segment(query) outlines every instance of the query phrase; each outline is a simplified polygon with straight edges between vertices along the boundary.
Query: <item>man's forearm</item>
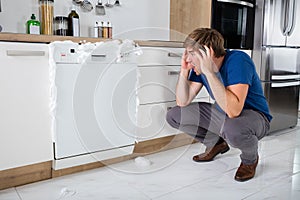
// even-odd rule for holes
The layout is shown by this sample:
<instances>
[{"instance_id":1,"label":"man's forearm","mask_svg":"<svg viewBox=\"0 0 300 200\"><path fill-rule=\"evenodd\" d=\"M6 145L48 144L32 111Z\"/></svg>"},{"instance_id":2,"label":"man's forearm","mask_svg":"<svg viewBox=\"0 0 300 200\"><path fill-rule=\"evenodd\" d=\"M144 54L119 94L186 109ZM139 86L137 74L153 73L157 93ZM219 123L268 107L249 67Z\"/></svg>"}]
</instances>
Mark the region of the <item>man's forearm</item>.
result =
<instances>
[{"instance_id":1,"label":"man's forearm","mask_svg":"<svg viewBox=\"0 0 300 200\"><path fill-rule=\"evenodd\" d=\"M176 89L176 99L177 105L182 106L187 105L189 103L190 95L189 89L190 90L188 81L187 79L189 74L189 70L184 70L182 69L179 75L177 84Z\"/></svg>"},{"instance_id":2,"label":"man's forearm","mask_svg":"<svg viewBox=\"0 0 300 200\"><path fill-rule=\"evenodd\" d=\"M206 75L207 80L212 91L214 97L219 106L226 112L227 108L226 90L224 86L216 75L217 74L211 73Z\"/></svg>"},{"instance_id":3,"label":"man's forearm","mask_svg":"<svg viewBox=\"0 0 300 200\"><path fill-rule=\"evenodd\" d=\"M236 95L229 90L225 88L225 87L215 73L211 73L211 74L206 75L208 82L211 88L211 89L216 101L218 104L222 109L230 118L238 116L241 110L240 106L239 105L239 101Z\"/></svg>"}]
</instances>

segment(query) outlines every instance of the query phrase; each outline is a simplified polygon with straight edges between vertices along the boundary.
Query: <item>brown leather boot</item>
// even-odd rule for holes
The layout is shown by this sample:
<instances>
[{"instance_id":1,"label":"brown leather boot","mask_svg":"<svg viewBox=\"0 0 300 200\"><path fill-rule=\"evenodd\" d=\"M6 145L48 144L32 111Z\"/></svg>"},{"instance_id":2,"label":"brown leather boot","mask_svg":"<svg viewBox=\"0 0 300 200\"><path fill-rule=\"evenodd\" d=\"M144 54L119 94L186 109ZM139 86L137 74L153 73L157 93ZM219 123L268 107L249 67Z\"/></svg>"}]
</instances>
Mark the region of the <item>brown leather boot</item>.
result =
<instances>
[{"instance_id":1,"label":"brown leather boot","mask_svg":"<svg viewBox=\"0 0 300 200\"><path fill-rule=\"evenodd\" d=\"M230 149L228 145L224 140L222 143L218 144L211 148L206 148L205 152L201 154L193 156L193 160L196 162L205 162L212 161L216 155L218 155L220 153L222 154L227 152Z\"/></svg>"},{"instance_id":2,"label":"brown leather boot","mask_svg":"<svg viewBox=\"0 0 300 200\"><path fill-rule=\"evenodd\" d=\"M246 164L241 163L236 173L234 178L235 178L236 181L242 181L240 182L246 181L254 177L255 175L256 168L258 163L258 158L259 160L258 156L257 159L254 164L248 165L244 165Z\"/></svg>"}]
</instances>

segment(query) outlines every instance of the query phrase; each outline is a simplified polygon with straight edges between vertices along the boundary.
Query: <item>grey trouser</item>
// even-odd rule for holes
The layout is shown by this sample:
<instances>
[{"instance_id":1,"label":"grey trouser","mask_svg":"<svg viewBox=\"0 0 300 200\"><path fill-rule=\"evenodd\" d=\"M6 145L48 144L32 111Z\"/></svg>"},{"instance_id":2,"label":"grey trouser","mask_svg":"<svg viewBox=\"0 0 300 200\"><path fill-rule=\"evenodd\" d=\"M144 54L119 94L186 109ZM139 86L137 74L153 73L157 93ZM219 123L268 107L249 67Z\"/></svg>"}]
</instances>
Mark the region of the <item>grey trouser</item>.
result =
<instances>
[{"instance_id":1,"label":"grey trouser","mask_svg":"<svg viewBox=\"0 0 300 200\"><path fill-rule=\"evenodd\" d=\"M234 118L230 118L226 115L218 110L214 104L202 102L192 103L190 105L183 107L176 106L169 110L166 117L167 122L173 127L182 131L194 137L201 142L207 147L211 147L215 145L221 136L230 146L241 149L241 159L244 164L253 164L257 158L258 152L258 140L262 139L267 133L269 129L269 122L265 116L261 113L250 109L243 110L239 117Z\"/></svg>"}]
</instances>

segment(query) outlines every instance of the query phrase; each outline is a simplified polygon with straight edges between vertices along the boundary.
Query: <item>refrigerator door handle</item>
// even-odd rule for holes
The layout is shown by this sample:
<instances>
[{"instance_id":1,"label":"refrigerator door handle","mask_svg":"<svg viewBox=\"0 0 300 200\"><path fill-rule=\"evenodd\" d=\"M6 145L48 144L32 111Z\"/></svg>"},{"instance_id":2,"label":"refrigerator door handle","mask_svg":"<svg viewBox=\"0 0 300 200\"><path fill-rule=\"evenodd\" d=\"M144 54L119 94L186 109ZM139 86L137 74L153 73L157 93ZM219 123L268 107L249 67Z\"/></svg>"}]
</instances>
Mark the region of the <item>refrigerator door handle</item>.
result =
<instances>
[{"instance_id":1,"label":"refrigerator door handle","mask_svg":"<svg viewBox=\"0 0 300 200\"><path fill-rule=\"evenodd\" d=\"M271 87L274 88L288 87L295 86L300 86L300 81L294 81L292 82L277 83L271 83Z\"/></svg>"},{"instance_id":2,"label":"refrigerator door handle","mask_svg":"<svg viewBox=\"0 0 300 200\"><path fill-rule=\"evenodd\" d=\"M286 37L283 33L285 32L287 26L286 7L286 1L288 0L257 0L259 6L261 6L261 10L259 7L257 10L258 16L262 14L263 20L261 23L261 18L259 16L256 20L256 25L257 27L262 25L263 30L262 33L262 38L259 38L258 41L262 40L262 45L265 46L285 46L286 42ZM259 1L264 1L262 2Z\"/></svg>"},{"instance_id":3,"label":"refrigerator door handle","mask_svg":"<svg viewBox=\"0 0 300 200\"><path fill-rule=\"evenodd\" d=\"M300 79L300 74L296 74L298 75L272 75L271 80L291 80Z\"/></svg>"},{"instance_id":4,"label":"refrigerator door handle","mask_svg":"<svg viewBox=\"0 0 300 200\"><path fill-rule=\"evenodd\" d=\"M281 10L281 25L282 33L285 37L287 35L288 19L288 14L289 14L288 10L289 0L281 0L282 5Z\"/></svg>"},{"instance_id":5,"label":"refrigerator door handle","mask_svg":"<svg viewBox=\"0 0 300 200\"><path fill-rule=\"evenodd\" d=\"M295 18L294 20L295 14L294 16L295 10L295 0L290 0L285 2L287 7L286 12L287 12L286 27L286 28L283 33L284 33L285 36L289 36L291 35L295 25L294 26L294 22Z\"/></svg>"}]
</instances>

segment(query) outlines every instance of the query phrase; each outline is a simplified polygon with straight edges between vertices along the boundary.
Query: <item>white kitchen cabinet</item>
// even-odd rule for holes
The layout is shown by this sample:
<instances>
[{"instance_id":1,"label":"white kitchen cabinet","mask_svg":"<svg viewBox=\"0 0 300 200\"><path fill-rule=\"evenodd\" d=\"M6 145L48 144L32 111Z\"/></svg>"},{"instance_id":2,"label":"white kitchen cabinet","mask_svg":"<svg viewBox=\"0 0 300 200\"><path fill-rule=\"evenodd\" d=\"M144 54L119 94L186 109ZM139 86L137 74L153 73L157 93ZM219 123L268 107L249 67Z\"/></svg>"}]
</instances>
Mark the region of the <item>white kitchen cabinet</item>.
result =
<instances>
[{"instance_id":1,"label":"white kitchen cabinet","mask_svg":"<svg viewBox=\"0 0 300 200\"><path fill-rule=\"evenodd\" d=\"M44 44L0 42L0 58L1 62L0 69L0 124L0 134L1 138L0 143L0 170L7 169L53 160L51 129L49 110L49 94L50 96L49 75L48 46Z\"/></svg>"},{"instance_id":2,"label":"white kitchen cabinet","mask_svg":"<svg viewBox=\"0 0 300 200\"><path fill-rule=\"evenodd\" d=\"M176 105L176 98L175 94L176 86L181 65L181 58L184 48L174 48L152 47L142 47L143 53L138 60L138 65L139 75L137 93L139 105L138 107L137 122L138 126L137 131L137 139L142 141L167 136L181 132L169 126L165 119L167 110ZM209 95L204 87L196 97L194 101L204 101L209 102Z\"/></svg>"},{"instance_id":3,"label":"white kitchen cabinet","mask_svg":"<svg viewBox=\"0 0 300 200\"><path fill-rule=\"evenodd\" d=\"M180 66L150 66L148 67L139 67L140 76L138 92L139 102L141 104L157 103L175 101L176 99L176 86L178 78L180 71ZM204 101L209 102L209 96L207 91L204 86L200 91L195 98L195 101Z\"/></svg>"},{"instance_id":4,"label":"white kitchen cabinet","mask_svg":"<svg viewBox=\"0 0 300 200\"><path fill-rule=\"evenodd\" d=\"M165 119L168 110L176 105L175 101L171 102L165 103L159 103L143 105L138 106L138 110L137 119L138 119L137 138L138 141L143 141L151 139L158 138L175 134L180 133L180 131L169 126Z\"/></svg>"},{"instance_id":5,"label":"white kitchen cabinet","mask_svg":"<svg viewBox=\"0 0 300 200\"><path fill-rule=\"evenodd\" d=\"M184 48L176 48L158 47L143 47L142 50L143 50L143 54L139 56L138 60L139 66L158 66L171 65L180 66L181 58L184 51Z\"/></svg>"},{"instance_id":6,"label":"white kitchen cabinet","mask_svg":"<svg viewBox=\"0 0 300 200\"><path fill-rule=\"evenodd\" d=\"M178 79L178 75L180 71L180 66L150 66L148 67L139 67L140 76L138 92L139 102L141 104L157 103L173 101L175 100L175 94L176 84Z\"/></svg>"}]
</instances>

